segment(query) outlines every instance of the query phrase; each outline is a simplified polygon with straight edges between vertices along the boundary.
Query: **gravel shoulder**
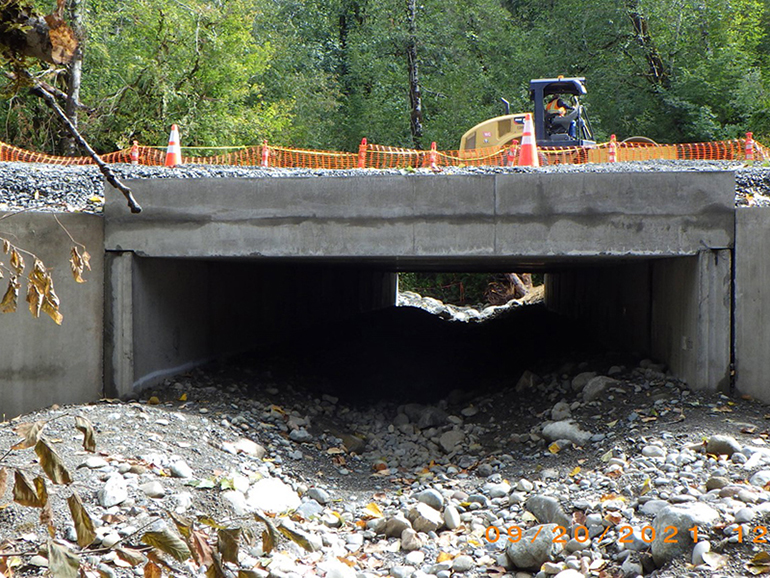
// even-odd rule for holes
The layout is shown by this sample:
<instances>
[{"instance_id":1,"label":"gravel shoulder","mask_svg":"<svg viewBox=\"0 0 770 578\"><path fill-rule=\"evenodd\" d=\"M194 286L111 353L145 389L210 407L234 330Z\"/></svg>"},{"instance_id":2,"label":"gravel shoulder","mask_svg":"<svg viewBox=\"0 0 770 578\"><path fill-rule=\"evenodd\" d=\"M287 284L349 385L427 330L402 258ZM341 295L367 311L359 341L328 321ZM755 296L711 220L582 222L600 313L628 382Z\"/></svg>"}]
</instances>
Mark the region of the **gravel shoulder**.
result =
<instances>
[{"instance_id":1,"label":"gravel shoulder","mask_svg":"<svg viewBox=\"0 0 770 578\"><path fill-rule=\"evenodd\" d=\"M111 166L116 175L123 179L170 178L186 179L205 178L322 178L326 176L341 177L373 177L396 174L425 178L437 175L452 175L538 173L629 172L679 171L734 171L736 175L736 206L770 206L770 168L756 164L751 166L733 161L676 161L660 160L654 161L574 165L554 165L537 168L523 167L448 167L437 173L425 169L411 170L324 170L198 165L186 165L172 169L137 165L117 164ZM96 166L59 166L30 163L2 162L0 168L3 177L0 181L0 211L25 210L102 213L105 195L102 175Z\"/></svg>"}]
</instances>

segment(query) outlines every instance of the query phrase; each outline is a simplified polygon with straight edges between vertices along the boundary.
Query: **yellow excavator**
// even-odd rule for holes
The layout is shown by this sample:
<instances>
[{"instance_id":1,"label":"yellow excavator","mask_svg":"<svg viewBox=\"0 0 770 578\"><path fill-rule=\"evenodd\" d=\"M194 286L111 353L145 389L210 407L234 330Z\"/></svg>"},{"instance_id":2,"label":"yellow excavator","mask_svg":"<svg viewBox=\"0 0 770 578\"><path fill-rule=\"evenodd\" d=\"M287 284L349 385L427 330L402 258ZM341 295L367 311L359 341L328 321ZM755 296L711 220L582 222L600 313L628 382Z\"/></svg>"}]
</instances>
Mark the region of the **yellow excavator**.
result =
<instances>
[{"instance_id":1,"label":"yellow excavator","mask_svg":"<svg viewBox=\"0 0 770 578\"><path fill-rule=\"evenodd\" d=\"M551 79L535 79L530 81L530 97L534 104L534 124L537 143L538 147L594 147L595 143L589 120L579 99L587 93L585 86L585 77L559 77ZM461 151L483 148L508 146L515 140L520 140L523 132L525 113L510 114L509 102L503 100L506 107L506 114L484 121L463 134L460 147ZM549 106L552 101L563 106ZM565 102L563 98L568 98L572 102Z\"/></svg>"},{"instance_id":2,"label":"yellow excavator","mask_svg":"<svg viewBox=\"0 0 770 578\"><path fill-rule=\"evenodd\" d=\"M534 109L533 120L537 145L543 152L576 149L577 162L603 162L607 160L607 150L597 149L589 119L580 100L587 93L584 77L560 77L530 80L529 90ZM461 137L460 156L472 156L468 151L491 148L498 149L509 146L515 141L520 141L523 133L525 113L510 114L510 105L504 98L505 114L482 122L469 130ZM655 145L654 141L644 137L630 137L622 142ZM676 158L676 150L672 147L672 151L660 151L662 158ZM542 154L541 161L547 161Z\"/></svg>"}]
</instances>

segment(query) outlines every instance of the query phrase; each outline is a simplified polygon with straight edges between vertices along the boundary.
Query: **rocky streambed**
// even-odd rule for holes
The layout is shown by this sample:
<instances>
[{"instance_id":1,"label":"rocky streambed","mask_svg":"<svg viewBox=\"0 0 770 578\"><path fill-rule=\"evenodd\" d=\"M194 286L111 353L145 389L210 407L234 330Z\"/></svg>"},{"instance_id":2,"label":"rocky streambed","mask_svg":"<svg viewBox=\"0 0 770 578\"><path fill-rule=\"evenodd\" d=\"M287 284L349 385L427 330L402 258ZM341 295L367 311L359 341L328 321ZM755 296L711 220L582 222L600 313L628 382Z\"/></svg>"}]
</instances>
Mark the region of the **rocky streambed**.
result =
<instances>
[{"instance_id":1,"label":"rocky streambed","mask_svg":"<svg viewBox=\"0 0 770 578\"><path fill-rule=\"evenodd\" d=\"M252 357L189 372L135 400L46 409L0 426L0 446L7 449L21 438L12 430L22 423L46 422L42 431L73 478L71 483L48 487L56 545L78 554L85 575L142 576L151 561L169 575L203 575L210 559L153 554L143 537L148 531L176 535L190 527L200 551L220 552L215 571L227 576L363 578L433 578L496 576L576 578L586 576L737 576L770 571L765 524L770 507L770 453L767 407L748 399L692 391L651 360L635 360L610 354L560 353L560 359L544 359L497 382L497 387L448 389L418 403L405 393L397 399L371 397L357 402L325 392L323 379L311 374L289 377L281 365ZM0 558L22 575L43 574L49 563L58 569L39 510L14 502L10 486L4 493L0 515ZM76 491L94 524L93 542L81 546L66 499ZM3 466L31 478L42 474L32 449L15 449L3 458ZM76 415L86 418L95 428L96 452L87 452L73 423ZM234 540L240 547L222 547L219 527L241 530ZM274 550L262 540L266 518L277 531ZM135 561L120 553L127 548L139 552Z\"/></svg>"}]
</instances>

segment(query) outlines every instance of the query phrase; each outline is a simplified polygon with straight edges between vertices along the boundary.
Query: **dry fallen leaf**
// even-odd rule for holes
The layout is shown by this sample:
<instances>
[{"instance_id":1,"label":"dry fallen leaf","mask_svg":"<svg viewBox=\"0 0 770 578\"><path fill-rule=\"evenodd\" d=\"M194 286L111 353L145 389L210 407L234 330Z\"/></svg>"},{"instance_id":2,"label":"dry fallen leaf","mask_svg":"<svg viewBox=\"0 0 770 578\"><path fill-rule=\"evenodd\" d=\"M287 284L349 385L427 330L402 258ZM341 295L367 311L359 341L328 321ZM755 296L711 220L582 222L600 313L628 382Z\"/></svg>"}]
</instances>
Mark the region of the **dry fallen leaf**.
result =
<instances>
[{"instance_id":1,"label":"dry fallen leaf","mask_svg":"<svg viewBox=\"0 0 770 578\"><path fill-rule=\"evenodd\" d=\"M745 565L746 570L753 575L757 575L770 572L770 554L764 551L760 551L748 562Z\"/></svg>"}]
</instances>

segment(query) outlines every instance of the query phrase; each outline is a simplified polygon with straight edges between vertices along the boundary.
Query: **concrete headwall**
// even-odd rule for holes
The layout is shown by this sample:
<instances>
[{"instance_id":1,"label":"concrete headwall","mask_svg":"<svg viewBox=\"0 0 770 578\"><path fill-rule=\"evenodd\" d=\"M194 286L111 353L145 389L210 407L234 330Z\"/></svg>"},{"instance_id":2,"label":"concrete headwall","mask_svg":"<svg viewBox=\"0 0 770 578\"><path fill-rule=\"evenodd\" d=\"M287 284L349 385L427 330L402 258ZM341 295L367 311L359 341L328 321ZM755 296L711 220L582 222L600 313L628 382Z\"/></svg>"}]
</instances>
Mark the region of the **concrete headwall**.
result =
<instances>
[{"instance_id":1,"label":"concrete headwall","mask_svg":"<svg viewBox=\"0 0 770 578\"><path fill-rule=\"evenodd\" d=\"M103 219L99 216L79 214L56 214L66 233L56 221L53 214L40 213L0 214L0 235L19 248L36 254L53 273L54 288L61 301L62 325L58 326L44 313L38 319L32 318L25 300L27 283L23 276L17 312L0 315L0 418L8 419L22 413L53 404L81 403L95 400L102 396L103 270ZM67 232L79 243L85 246L91 257L91 271L84 274L87 283L77 284L71 275L69 261L72 244ZM23 254L28 272L35 260L27 252ZM5 278L0 281L0 293L5 293L8 275L5 271Z\"/></svg>"},{"instance_id":2,"label":"concrete headwall","mask_svg":"<svg viewBox=\"0 0 770 578\"><path fill-rule=\"evenodd\" d=\"M129 182L145 209L139 216L127 213L121 203L107 203L106 249L133 252L143 256L195 258L208 257L261 257L386 260L405 267L438 259L469 264L535 257L549 258L694 255L702 249L731 247L734 233L734 177L731 172L626 173L540 173L497 175L379 175L352 177L234 179L160 179Z\"/></svg>"}]
</instances>

